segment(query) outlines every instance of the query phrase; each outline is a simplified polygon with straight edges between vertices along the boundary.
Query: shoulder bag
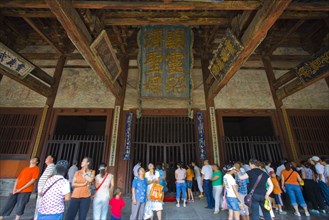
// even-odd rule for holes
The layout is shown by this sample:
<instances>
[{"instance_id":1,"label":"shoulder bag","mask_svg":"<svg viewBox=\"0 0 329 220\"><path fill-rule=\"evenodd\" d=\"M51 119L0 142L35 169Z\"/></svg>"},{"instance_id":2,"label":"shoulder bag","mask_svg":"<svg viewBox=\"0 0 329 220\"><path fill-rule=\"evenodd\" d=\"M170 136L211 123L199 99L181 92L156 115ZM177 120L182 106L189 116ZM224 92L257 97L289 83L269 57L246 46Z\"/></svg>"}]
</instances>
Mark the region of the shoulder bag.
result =
<instances>
[{"instance_id":1,"label":"shoulder bag","mask_svg":"<svg viewBox=\"0 0 329 220\"><path fill-rule=\"evenodd\" d=\"M57 182L65 178L61 178L57 180L48 187L45 191L44 193L43 191L42 196L43 196L47 193L45 192L49 192L47 191Z\"/></svg>"},{"instance_id":2,"label":"shoulder bag","mask_svg":"<svg viewBox=\"0 0 329 220\"><path fill-rule=\"evenodd\" d=\"M262 173L260 176L259 175L252 189L249 194L246 195L244 199L244 203L249 207L251 207L252 202L252 198L254 191L257 186L263 175Z\"/></svg>"},{"instance_id":3,"label":"shoulder bag","mask_svg":"<svg viewBox=\"0 0 329 220\"><path fill-rule=\"evenodd\" d=\"M98 191L107 178L108 177L108 173L107 172L104 178L100 184L95 190L95 193ZM94 195L93 194L92 199L94 199Z\"/></svg>"}]
</instances>

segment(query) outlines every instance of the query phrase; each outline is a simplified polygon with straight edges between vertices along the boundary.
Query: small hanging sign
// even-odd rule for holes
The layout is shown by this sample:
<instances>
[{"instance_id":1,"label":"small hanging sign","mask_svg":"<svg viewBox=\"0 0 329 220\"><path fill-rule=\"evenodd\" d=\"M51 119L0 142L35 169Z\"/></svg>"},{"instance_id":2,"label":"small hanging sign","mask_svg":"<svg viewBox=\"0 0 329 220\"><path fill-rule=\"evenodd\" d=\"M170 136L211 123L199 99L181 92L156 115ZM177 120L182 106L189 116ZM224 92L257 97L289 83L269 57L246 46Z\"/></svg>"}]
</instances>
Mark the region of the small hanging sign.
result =
<instances>
[{"instance_id":1,"label":"small hanging sign","mask_svg":"<svg viewBox=\"0 0 329 220\"><path fill-rule=\"evenodd\" d=\"M117 145L118 131L119 122L120 114L120 106L115 106L114 113L113 124L112 131L111 142L110 149L109 166L115 166L116 150Z\"/></svg>"},{"instance_id":2,"label":"small hanging sign","mask_svg":"<svg viewBox=\"0 0 329 220\"><path fill-rule=\"evenodd\" d=\"M125 136L124 153L124 160L130 160L131 143L132 141L132 125L133 113L129 112L127 112L126 115L126 119Z\"/></svg>"},{"instance_id":3,"label":"small hanging sign","mask_svg":"<svg viewBox=\"0 0 329 220\"><path fill-rule=\"evenodd\" d=\"M206 158L206 149L205 140L204 123L203 114L202 112L198 112L196 113L197 117L198 135L198 141L199 145L200 157L201 160L205 160Z\"/></svg>"}]
</instances>

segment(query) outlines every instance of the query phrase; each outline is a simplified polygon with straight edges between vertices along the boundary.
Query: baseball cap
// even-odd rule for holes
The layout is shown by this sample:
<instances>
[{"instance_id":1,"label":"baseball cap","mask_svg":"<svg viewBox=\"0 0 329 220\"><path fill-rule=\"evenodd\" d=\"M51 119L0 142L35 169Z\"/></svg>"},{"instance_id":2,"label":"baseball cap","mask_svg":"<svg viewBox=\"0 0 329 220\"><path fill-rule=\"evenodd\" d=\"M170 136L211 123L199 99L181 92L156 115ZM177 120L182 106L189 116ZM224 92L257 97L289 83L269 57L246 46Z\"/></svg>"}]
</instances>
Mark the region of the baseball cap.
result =
<instances>
[{"instance_id":1,"label":"baseball cap","mask_svg":"<svg viewBox=\"0 0 329 220\"><path fill-rule=\"evenodd\" d=\"M225 170L228 171L234 170L235 168L233 165L229 164L227 165L225 165Z\"/></svg>"},{"instance_id":2,"label":"baseball cap","mask_svg":"<svg viewBox=\"0 0 329 220\"><path fill-rule=\"evenodd\" d=\"M68 161L64 160L59 160L58 162L57 160L56 167L63 167L67 169L68 169L69 165Z\"/></svg>"},{"instance_id":3,"label":"baseball cap","mask_svg":"<svg viewBox=\"0 0 329 220\"><path fill-rule=\"evenodd\" d=\"M321 159L317 156L313 156L311 159L316 162L320 160Z\"/></svg>"},{"instance_id":4,"label":"baseball cap","mask_svg":"<svg viewBox=\"0 0 329 220\"><path fill-rule=\"evenodd\" d=\"M105 170L106 168L107 167L103 164L100 164L98 171L99 170Z\"/></svg>"}]
</instances>

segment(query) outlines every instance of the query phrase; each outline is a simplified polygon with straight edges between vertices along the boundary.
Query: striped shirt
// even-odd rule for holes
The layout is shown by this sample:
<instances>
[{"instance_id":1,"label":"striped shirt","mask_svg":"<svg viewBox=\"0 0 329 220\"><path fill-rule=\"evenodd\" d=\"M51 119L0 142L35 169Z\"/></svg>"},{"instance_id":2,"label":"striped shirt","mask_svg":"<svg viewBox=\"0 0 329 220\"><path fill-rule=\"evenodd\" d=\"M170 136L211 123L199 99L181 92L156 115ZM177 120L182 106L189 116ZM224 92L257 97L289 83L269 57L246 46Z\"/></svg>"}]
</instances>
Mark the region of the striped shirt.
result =
<instances>
[{"instance_id":1,"label":"striped shirt","mask_svg":"<svg viewBox=\"0 0 329 220\"><path fill-rule=\"evenodd\" d=\"M53 163L48 165L43 173L39 179L38 184L38 192L41 192L42 189L45 184L47 179L54 174L55 170L55 166Z\"/></svg>"}]
</instances>

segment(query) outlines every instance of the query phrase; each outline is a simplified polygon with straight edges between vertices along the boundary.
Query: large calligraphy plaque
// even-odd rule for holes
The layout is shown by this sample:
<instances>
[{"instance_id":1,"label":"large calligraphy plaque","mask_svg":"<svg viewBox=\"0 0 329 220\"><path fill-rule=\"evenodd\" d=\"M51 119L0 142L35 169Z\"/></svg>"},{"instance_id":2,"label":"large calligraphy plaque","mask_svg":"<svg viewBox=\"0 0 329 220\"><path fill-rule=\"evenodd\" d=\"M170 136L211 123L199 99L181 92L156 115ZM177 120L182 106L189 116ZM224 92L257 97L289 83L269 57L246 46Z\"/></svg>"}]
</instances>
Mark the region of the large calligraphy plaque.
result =
<instances>
[{"instance_id":1,"label":"large calligraphy plaque","mask_svg":"<svg viewBox=\"0 0 329 220\"><path fill-rule=\"evenodd\" d=\"M143 26L139 34L139 58L138 58L140 73L140 82L139 86L140 92L140 97L173 98L190 98L191 88L191 80L190 73L191 73L193 57L192 56L192 46L193 40L190 28L186 26Z\"/></svg>"},{"instance_id":2,"label":"large calligraphy plaque","mask_svg":"<svg viewBox=\"0 0 329 220\"><path fill-rule=\"evenodd\" d=\"M219 45L214 56L209 65L208 68L216 80L222 80L227 73L228 72L229 72L233 65L236 60L243 49L243 47L234 35L228 28L225 34L225 35L219 44Z\"/></svg>"},{"instance_id":3,"label":"large calligraphy plaque","mask_svg":"<svg viewBox=\"0 0 329 220\"><path fill-rule=\"evenodd\" d=\"M20 56L16 53L0 42L0 68L1 68L10 73L23 79L24 78L35 68L32 64Z\"/></svg>"}]
</instances>

